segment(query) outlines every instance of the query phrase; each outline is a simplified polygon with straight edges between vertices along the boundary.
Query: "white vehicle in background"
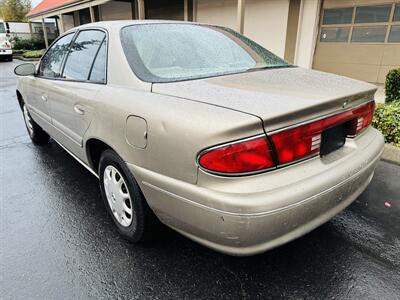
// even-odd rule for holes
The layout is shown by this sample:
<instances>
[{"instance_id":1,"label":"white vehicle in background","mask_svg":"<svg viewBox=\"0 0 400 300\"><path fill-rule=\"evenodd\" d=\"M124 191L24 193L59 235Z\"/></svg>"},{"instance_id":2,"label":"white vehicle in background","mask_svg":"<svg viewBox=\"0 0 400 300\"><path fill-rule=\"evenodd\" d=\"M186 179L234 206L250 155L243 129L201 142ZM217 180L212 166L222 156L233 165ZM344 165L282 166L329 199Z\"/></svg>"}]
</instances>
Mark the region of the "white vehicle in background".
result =
<instances>
[{"instance_id":1,"label":"white vehicle in background","mask_svg":"<svg viewBox=\"0 0 400 300\"><path fill-rule=\"evenodd\" d=\"M13 53L12 46L10 39L11 38L8 23L0 19L0 58L4 58L9 61L12 61L13 57Z\"/></svg>"}]
</instances>

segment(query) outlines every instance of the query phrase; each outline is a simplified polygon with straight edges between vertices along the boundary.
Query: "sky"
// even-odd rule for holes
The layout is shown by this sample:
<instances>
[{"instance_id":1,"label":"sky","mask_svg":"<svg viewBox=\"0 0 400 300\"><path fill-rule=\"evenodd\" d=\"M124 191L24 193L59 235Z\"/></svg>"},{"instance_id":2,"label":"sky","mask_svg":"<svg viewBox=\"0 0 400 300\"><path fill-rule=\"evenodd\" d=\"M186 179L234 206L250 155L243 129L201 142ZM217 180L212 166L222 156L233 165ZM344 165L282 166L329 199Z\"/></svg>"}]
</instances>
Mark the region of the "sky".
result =
<instances>
[{"instance_id":1,"label":"sky","mask_svg":"<svg viewBox=\"0 0 400 300\"><path fill-rule=\"evenodd\" d=\"M32 9L34 7L42 1L43 0L31 0Z\"/></svg>"}]
</instances>

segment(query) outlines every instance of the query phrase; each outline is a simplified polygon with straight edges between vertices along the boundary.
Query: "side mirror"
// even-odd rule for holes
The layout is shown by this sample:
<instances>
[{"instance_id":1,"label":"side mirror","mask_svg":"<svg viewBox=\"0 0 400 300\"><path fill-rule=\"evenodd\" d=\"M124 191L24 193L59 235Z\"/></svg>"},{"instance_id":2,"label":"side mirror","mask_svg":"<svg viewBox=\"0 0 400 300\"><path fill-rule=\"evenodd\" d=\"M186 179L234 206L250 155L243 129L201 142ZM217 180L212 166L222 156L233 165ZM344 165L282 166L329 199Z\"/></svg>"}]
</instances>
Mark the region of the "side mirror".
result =
<instances>
[{"instance_id":1,"label":"side mirror","mask_svg":"<svg viewBox=\"0 0 400 300\"><path fill-rule=\"evenodd\" d=\"M14 69L14 73L18 76L28 76L35 75L36 69L36 68L35 64L31 63L24 63L19 65Z\"/></svg>"}]
</instances>

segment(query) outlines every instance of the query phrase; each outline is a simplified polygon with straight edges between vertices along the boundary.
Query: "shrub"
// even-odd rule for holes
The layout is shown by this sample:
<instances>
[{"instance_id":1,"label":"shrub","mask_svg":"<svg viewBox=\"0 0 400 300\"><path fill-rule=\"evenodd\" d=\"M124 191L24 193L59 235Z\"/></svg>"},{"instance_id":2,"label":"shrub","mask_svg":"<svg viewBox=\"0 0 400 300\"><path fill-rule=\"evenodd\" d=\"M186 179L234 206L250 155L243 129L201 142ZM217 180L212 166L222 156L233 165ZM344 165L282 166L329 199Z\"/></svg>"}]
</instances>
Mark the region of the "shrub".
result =
<instances>
[{"instance_id":1,"label":"shrub","mask_svg":"<svg viewBox=\"0 0 400 300\"><path fill-rule=\"evenodd\" d=\"M39 50L27 51L23 53L23 57L26 58L41 58L41 57L44 53L45 50L43 49L41 50Z\"/></svg>"},{"instance_id":2,"label":"shrub","mask_svg":"<svg viewBox=\"0 0 400 300\"><path fill-rule=\"evenodd\" d=\"M398 100L400 101L400 68L398 68L389 71L386 77L385 86L386 102L388 103L393 101Z\"/></svg>"},{"instance_id":3,"label":"shrub","mask_svg":"<svg viewBox=\"0 0 400 300\"><path fill-rule=\"evenodd\" d=\"M396 146L400 147L400 100L396 100L386 104L377 104L372 125L377 129L381 131L385 138L385 143L390 143Z\"/></svg>"},{"instance_id":4,"label":"shrub","mask_svg":"<svg viewBox=\"0 0 400 300\"><path fill-rule=\"evenodd\" d=\"M17 50L13 49L13 54L17 55L21 55L25 52L27 51L23 50Z\"/></svg>"},{"instance_id":5,"label":"shrub","mask_svg":"<svg viewBox=\"0 0 400 300\"><path fill-rule=\"evenodd\" d=\"M43 40L37 39L18 39L14 41L13 49L18 50L38 50L43 49L45 48L45 44Z\"/></svg>"}]
</instances>

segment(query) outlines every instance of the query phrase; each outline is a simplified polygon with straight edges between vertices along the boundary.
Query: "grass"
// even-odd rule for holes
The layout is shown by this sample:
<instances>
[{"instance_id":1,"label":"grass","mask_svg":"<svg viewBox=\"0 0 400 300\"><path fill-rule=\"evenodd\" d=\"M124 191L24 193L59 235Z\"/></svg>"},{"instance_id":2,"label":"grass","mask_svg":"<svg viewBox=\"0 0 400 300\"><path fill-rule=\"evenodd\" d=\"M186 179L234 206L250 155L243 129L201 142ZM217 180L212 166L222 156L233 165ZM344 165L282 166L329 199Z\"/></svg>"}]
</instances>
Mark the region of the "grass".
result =
<instances>
[{"instance_id":1,"label":"grass","mask_svg":"<svg viewBox=\"0 0 400 300\"><path fill-rule=\"evenodd\" d=\"M22 56L25 58L41 58L42 54L43 55L45 51L44 49L42 50L36 50L26 51L22 53Z\"/></svg>"}]
</instances>

